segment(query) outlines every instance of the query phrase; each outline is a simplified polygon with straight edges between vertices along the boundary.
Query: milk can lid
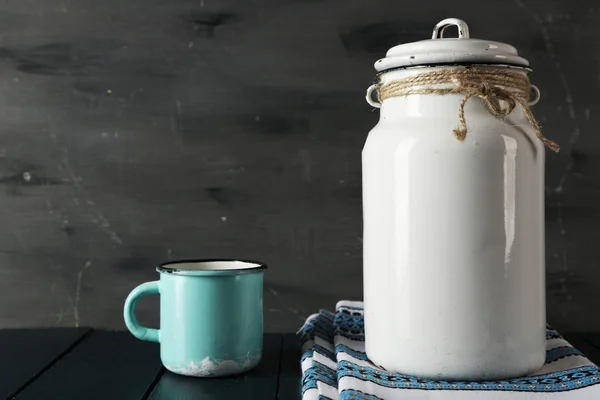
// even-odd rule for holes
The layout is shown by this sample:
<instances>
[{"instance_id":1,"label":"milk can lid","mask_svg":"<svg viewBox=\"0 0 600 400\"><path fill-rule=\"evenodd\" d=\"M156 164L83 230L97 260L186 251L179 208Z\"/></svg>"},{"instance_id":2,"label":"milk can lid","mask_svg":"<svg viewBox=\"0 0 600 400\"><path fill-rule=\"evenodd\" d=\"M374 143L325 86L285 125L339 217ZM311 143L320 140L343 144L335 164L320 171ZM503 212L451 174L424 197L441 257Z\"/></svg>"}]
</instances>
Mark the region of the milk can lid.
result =
<instances>
[{"instance_id":1,"label":"milk can lid","mask_svg":"<svg viewBox=\"0 0 600 400\"><path fill-rule=\"evenodd\" d=\"M432 39L418 41L395 46L388 50L386 57L379 60L375 63L375 69L380 72L392 69L419 66L454 65L486 64L512 66L522 68L529 69L529 61L519 56L517 50L512 46L504 43L486 40L470 38L468 25L464 21L454 18L449 18L441 21L436 25L433 31ZM455 25L458 29L458 38L453 38L444 37L444 29Z\"/></svg>"}]
</instances>

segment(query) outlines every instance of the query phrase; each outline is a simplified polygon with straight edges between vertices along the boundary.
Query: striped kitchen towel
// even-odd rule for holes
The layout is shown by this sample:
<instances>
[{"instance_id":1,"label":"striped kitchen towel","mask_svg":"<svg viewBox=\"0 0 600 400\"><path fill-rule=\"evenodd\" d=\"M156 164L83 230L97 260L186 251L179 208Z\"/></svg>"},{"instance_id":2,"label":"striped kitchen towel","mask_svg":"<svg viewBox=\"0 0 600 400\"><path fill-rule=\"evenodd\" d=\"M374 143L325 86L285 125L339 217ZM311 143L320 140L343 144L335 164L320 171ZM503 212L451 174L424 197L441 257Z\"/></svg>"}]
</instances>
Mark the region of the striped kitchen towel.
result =
<instances>
[{"instance_id":1,"label":"striped kitchen towel","mask_svg":"<svg viewBox=\"0 0 600 400\"><path fill-rule=\"evenodd\" d=\"M476 382L453 382L428 380L386 371L372 364L365 354L363 306L362 302L341 301L337 304L335 313L323 310L309 317L301 329L302 343L302 400L328 400L339 399L350 400L473 400L539 400L544 399L587 400L600 399L600 369L550 327L547 328L547 354L545 366L535 374L527 377L502 381Z\"/></svg>"}]
</instances>

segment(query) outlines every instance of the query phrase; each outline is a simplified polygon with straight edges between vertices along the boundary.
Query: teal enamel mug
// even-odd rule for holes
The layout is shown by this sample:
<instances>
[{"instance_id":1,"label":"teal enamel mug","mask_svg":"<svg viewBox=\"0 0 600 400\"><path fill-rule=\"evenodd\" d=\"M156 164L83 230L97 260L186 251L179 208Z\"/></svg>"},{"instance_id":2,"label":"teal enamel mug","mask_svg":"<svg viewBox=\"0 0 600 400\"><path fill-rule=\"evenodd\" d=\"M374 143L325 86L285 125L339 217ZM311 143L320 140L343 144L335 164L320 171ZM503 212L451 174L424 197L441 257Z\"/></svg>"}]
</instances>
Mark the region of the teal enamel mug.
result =
<instances>
[{"instance_id":1,"label":"teal enamel mug","mask_svg":"<svg viewBox=\"0 0 600 400\"><path fill-rule=\"evenodd\" d=\"M266 265L260 262L233 260L205 260L189 261L185 260L158 265L159 280L140 284L128 296L124 305L124 318L127 328L138 339L160 343L161 360L165 368L177 374L200 377L212 377L239 374L257 366L262 356L263 336L263 277ZM142 296L160 294L160 328L156 329L140 326L135 315L136 304Z\"/></svg>"}]
</instances>

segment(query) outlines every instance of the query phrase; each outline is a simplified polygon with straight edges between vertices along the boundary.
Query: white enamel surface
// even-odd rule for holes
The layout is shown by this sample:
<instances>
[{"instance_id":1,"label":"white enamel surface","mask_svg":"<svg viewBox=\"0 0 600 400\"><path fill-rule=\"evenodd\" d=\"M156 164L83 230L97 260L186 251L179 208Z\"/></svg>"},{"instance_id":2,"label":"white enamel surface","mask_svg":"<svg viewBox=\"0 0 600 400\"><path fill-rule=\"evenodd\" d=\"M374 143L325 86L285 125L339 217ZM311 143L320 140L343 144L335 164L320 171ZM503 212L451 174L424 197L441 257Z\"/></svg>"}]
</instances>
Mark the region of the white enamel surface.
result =
<instances>
[{"instance_id":1,"label":"white enamel surface","mask_svg":"<svg viewBox=\"0 0 600 400\"><path fill-rule=\"evenodd\" d=\"M189 262L178 262L161 265L165 269L199 271L208 271L231 270L236 270L252 268L257 268L261 266L260 264L256 263L240 261L233 261L225 260L223 261L211 261Z\"/></svg>"},{"instance_id":2,"label":"white enamel surface","mask_svg":"<svg viewBox=\"0 0 600 400\"><path fill-rule=\"evenodd\" d=\"M376 70L382 71L394 68L422 65L456 63L506 64L528 66L528 61L519 56L513 47L503 43L474 39L462 39L448 38L446 39L433 39L414 42L397 46L389 50L385 58L378 60L375 64Z\"/></svg>"},{"instance_id":3,"label":"white enamel surface","mask_svg":"<svg viewBox=\"0 0 600 400\"><path fill-rule=\"evenodd\" d=\"M452 64L469 63L514 65L524 67L529 66L529 62L518 55L516 48L508 44L494 41L470 38L467 24L461 20L452 18L441 21L434 29L433 38L399 45L395 46L388 50L386 57L379 60L375 63L375 68L378 72L395 68L439 64ZM443 36L443 29L438 29L438 26L448 27L454 25L458 26L459 37L453 37Z\"/></svg>"},{"instance_id":4,"label":"white enamel surface","mask_svg":"<svg viewBox=\"0 0 600 400\"><path fill-rule=\"evenodd\" d=\"M493 379L525 375L540 368L545 358L544 188L544 148L529 126L521 109L517 107L505 122L492 117L479 99L470 99L465 109L468 131L467 139L460 143L451 132L458 124L457 112L462 95L415 95L388 99L382 103L380 121L369 134L363 150L364 268L364 286L366 350L371 360L389 370L431 378L460 379ZM382 75L384 82L416 72L401 70Z\"/></svg>"}]
</instances>

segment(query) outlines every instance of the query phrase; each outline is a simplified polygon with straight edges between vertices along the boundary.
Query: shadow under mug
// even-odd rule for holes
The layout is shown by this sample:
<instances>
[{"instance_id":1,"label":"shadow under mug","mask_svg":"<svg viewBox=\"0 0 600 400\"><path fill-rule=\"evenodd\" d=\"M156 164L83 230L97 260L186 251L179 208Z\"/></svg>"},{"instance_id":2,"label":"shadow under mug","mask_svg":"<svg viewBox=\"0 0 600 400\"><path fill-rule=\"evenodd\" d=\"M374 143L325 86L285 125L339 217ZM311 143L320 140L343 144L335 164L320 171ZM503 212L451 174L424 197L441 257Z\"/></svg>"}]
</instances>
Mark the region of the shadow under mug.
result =
<instances>
[{"instance_id":1,"label":"shadow under mug","mask_svg":"<svg viewBox=\"0 0 600 400\"><path fill-rule=\"evenodd\" d=\"M128 296L124 305L124 318L127 328L138 339L160 343L161 363L170 371L182 375L204 377L233 375L247 371L258 365L262 356L263 338L263 275L267 266L259 262L234 260L185 260L161 264L157 269L160 279L137 286ZM160 330L140 326L135 315L136 304L142 296L160 293Z\"/></svg>"}]
</instances>

